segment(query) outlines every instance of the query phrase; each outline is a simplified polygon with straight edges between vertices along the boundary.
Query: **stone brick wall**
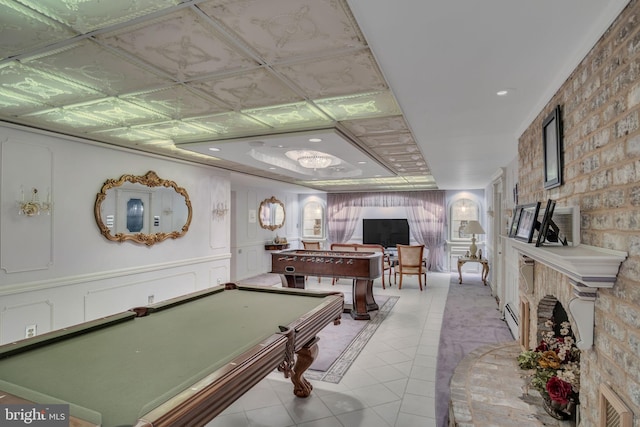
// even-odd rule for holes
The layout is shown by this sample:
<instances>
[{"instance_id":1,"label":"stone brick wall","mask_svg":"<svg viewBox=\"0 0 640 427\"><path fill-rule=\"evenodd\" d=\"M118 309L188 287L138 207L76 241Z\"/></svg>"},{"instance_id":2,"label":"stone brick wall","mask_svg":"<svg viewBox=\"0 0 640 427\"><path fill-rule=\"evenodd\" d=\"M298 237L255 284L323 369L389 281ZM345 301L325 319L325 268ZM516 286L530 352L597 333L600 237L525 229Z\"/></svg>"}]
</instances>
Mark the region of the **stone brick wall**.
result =
<instances>
[{"instance_id":1,"label":"stone brick wall","mask_svg":"<svg viewBox=\"0 0 640 427\"><path fill-rule=\"evenodd\" d=\"M581 213L581 239L583 244L629 252L629 257L622 265L613 289L599 289L595 307L594 347L582 353L581 378L581 426L597 426L598 416L597 390L600 383L607 383L634 413L634 427L640 427L640 0L631 0L627 7L519 139L519 179L520 203L545 202L549 197L557 201L559 206L579 206ZM543 188L543 170L542 121L557 105L561 105L564 130L564 184L548 191ZM531 304L532 318L536 315L536 304L547 294L553 294L566 307L571 298L570 285L550 269L536 264L535 271L536 283L548 283L532 295L526 295Z\"/></svg>"}]
</instances>

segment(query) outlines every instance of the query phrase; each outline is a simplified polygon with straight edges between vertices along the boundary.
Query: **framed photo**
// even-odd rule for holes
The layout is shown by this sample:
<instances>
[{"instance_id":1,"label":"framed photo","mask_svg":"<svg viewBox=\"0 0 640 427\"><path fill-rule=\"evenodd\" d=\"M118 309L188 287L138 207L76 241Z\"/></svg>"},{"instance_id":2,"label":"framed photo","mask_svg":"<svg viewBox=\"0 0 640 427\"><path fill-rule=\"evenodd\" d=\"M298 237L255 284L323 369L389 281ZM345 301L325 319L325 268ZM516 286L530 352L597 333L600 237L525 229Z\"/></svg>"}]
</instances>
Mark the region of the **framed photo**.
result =
<instances>
[{"instance_id":1,"label":"framed photo","mask_svg":"<svg viewBox=\"0 0 640 427\"><path fill-rule=\"evenodd\" d=\"M537 218L540 206L540 202L530 204L522 205L522 209L520 215L516 232L515 238L523 241L527 243L532 243L533 235L537 225Z\"/></svg>"},{"instance_id":2,"label":"framed photo","mask_svg":"<svg viewBox=\"0 0 640 427\"><path fill-rule=\"evenodd\" d=\"M561 111L559 104L544 120L542 129L543 137L544 165L544 189L550 189L562 185L562 172L563 166L562 149L562 134Z\"/></svg>"},{"instance_id":3,"label":"framed photo","mask_svg":"<svg viewBox=\"0 0 640 427\"><path fill-rule=\"evenodd\" d=\"M536 247L542 246L545 242L556 243L554 244L560 243L564 246L568 245L567 239L560 232L559 228L553 219L553 214L556 206L556 202L549 198L546 207L540 227L536 242Z\"/></svg>"},{"instance_id":4,"label":"framed photo","mask_svg":"<svg viewBox=\"0 0 640 427\"><path fill-rule=\"evenodd\" d=\"M508 236L512 238L516 236L516 234L520 217L522 210L522 206L516 206L516 208L514 209L512 218L509 230Z\"/></svg>"},{"instance_id":5,"label":"framed photo","mask_svg":"<svg viewBox=\"0 0 640 427\"><path fill-rule=\"evenodd\" d=\"M555 208L556 202L551 199L548 199L544 214L539 231L536 242L536 247L540 246L545 242L552 220L553 212Z\"/></svg>"}]
</instances>

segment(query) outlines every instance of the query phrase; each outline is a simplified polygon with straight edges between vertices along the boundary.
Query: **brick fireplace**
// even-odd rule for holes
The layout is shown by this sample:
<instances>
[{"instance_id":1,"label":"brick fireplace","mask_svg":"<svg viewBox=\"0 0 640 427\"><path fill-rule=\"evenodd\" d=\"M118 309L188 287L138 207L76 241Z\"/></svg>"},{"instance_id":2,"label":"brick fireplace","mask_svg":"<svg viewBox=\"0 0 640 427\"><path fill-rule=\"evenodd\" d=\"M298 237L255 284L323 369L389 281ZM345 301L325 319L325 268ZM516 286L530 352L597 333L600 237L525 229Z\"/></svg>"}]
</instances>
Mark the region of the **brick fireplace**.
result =
<instances>
[{"instance_id":1,"label":"brick fireplace","mask_svg":"<svg viewBox=\"0 0 640 427\"><path fill-rule=\"evenodd\" d=\"M582 245L575 248L567 247L537 248L530 244L516 244L516 249L522 258L519 267L521 271L519 287L520 296L519 317L519 340L522 350L534 349L542 340L543 334L551 330L547 320L553 319L557 325L564 321L569 322L581 353L580 359L585 359L586 363L581 365L580 398L581 409L586 404L590 411L597 411L598 420L594 423L588 421L580 423L580 414L578 418L579 425L592 425L600 427L631 425L631 412L615 392L593 372L589 372L589 364L594 357L595 309L599 289L606 290L613 288L617 279L619 267L626 258L627 253Z\"/></svg>"}]
</instances>

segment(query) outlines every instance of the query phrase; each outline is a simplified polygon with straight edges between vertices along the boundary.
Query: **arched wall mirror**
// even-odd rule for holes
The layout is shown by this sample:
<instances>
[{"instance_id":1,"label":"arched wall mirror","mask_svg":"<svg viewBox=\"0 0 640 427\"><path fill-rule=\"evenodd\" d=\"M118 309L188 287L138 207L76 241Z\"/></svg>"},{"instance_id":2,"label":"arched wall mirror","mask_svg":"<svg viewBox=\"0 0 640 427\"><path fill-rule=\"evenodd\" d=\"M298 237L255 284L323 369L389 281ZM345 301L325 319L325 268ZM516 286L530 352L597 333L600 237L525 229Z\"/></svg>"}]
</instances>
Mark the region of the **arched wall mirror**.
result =
<instances>
[{"instance_id":1,"label":"arched wall mirror","mask_svg":"<svg viewBox=\"0 0 640 427\"><path fill-rule=\"evenodd\" d=\"M286 214L284 204L279 200L272 196L271 198L262 201L259 207L259 220L260 226L264 229L275 230L284 226Z\"/></svg>"},{"instance_id":2,"label":"arched wall mirror","mask_svg":"<svg viewBox=\"0 0 640 427\"><path fill-rule=\"evenodd\" d=\"M123 175L118 179L108 179L102 187L101 192L97 194L94 210L96 222L102 234L109 240L121 242L128 240L150 246L158 242L171 238L175 239L184 235L188 230L192 217L192 207L188 194L184 188L180 187L174 182L159 178L155 172L150 171L143 176Z\"/></svg>"},{"instance_id":3,"label":"arched wall mirror","mask_svg":"<svg viewBox=\"0 0 640 427\"><path fill-rule=\"evenodd\" d=\"M468 198L461 198L451 204L451 208L450 216L451 220L450 237L453 240L470 240L471 236L464 231L470 220L479 220L479 205L474 201Z\"/></svg>"},{"instance_id":4,"label":"arched wall mirror","mask_svg":"<svg viewBox=\"0 0 640 427\"><path fill-rule=\"evenodd\" d=\"M305 204L303 208L303 232L302 236L305 238L320 238L324 237L324 229L323 224L324 222L323 207L321 203L313 201Z\"/></svg>"}]
</instances>

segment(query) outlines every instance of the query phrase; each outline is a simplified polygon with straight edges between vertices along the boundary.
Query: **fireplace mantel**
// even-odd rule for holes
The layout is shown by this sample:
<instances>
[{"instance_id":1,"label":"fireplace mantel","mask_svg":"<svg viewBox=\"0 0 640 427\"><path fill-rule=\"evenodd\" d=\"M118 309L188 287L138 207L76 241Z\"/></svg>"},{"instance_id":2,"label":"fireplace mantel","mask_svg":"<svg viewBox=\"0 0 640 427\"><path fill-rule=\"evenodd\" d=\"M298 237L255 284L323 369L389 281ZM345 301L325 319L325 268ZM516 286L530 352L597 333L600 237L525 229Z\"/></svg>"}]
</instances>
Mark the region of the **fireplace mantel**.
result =
<instances>
[{"instance_id":1,"label":"fireplace mantel","mask_svg":"<svg viewBox=\"0 0 640 427\"><path fill-rule=\"evenodd\" d=\"M546 246L536 247L535 245L513 240L512 245L520 253L555 270L560 272L581 285L591 288L610 288L614 285L620 265L627 257L628 253L585 245L571 246Z\"/></svg>"},{"instance_id":2,"label":"fireplace mantel","mask_svg":"<svg viewBox=\"0 0 640 427\"><path fill-rule=\"evenodd\" d=\"M512 246L522 255L528 259L527 263L530 267L531 261L538 262L567 276L573 288L575 297L569 303L569 309L577 325L579 338L576 343L577 347L581 349L589 349L593 344L593 335L595 308L595 300L598 288L613 288L621 264L626 258L628 253L585 245L569 246L545 246L537 247L533 244L529 244L511 239ZM529 291L533 292L534 287L532 270L523 275L527 286Z\"/></svg>"}]
</instances>

